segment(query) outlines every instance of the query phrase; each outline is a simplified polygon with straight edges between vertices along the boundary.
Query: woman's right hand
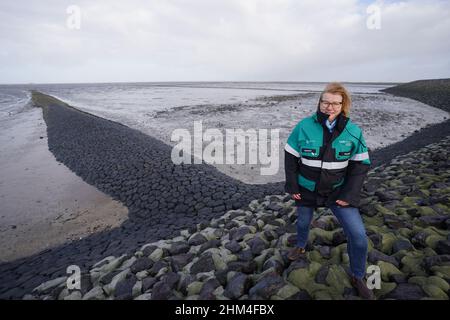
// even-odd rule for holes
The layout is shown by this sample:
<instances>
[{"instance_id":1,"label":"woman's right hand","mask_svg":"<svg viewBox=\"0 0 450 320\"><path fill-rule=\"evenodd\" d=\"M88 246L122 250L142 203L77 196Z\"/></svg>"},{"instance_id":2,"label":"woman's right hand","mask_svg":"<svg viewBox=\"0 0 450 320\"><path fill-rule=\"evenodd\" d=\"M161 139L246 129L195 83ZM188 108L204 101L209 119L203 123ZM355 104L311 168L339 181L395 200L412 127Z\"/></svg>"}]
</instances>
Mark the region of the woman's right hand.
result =
<instances>
[{"instance_id":1,"label":"woman's right hand","mask_svg":"<svg viewBox=\"0 0 450 320\"><path fill-rule=\"evenodd\" d=\"M296 193L298 194L293 194L292 197L296 200L301 200L301 197L300 193Z\"/></svg>"}]
</instances>

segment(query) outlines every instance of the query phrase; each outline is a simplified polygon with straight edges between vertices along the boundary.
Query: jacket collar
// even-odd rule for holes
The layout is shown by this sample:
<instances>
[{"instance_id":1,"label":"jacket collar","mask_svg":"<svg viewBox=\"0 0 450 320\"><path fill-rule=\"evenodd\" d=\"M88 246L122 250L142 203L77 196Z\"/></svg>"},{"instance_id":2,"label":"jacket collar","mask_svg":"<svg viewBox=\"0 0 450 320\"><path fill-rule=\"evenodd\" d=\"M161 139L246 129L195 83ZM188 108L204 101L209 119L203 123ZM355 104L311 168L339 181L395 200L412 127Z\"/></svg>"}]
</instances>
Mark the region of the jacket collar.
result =
<instances>
[{"instance_id":1,"label":"jacket collar","mask_svg":"<svg viewBox=\"0 0 450 320\"><path fill-rule=\"evenodd\" d=\"M350 119L347 117L341 112L336 118L337 123L336 121L335 129L340 132L342 132ZM320 123L323 126L325 126L325 121L327 120L328 116L328 115L324 113L319 110L317 110L313 117L315 121Z\"/></svg>"}]
</instances>

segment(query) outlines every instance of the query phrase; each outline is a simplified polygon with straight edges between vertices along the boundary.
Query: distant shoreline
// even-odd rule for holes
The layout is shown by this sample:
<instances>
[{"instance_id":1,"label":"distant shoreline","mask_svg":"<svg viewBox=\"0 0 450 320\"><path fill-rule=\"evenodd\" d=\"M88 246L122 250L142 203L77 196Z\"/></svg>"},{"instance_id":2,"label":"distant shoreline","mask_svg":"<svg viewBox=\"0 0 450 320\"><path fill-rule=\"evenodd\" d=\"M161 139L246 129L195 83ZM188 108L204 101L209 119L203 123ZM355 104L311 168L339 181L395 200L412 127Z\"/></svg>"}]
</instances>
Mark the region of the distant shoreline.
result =
<instances>
[{"instance_id":1,"label":"distant shoreline","mask_svg":"<svg viewBox=\"0 0 450 320\"><path fill-rule=\"evenodd\" d=\"M329 83L329 81L140 81L136 82L132 81L114 81L112 82L71 82L37 83L6 83L0 84L0 86L4 86L25 85L25 86L32 85L81 85L92 84L96 85L101 84L132 84L173 83L301 83L324 84ZM410 82L380 82L360 81L362 82L354 81L341 81L341 83L346 84L363 84L386 85L397 85Z\"/></svg>"}]
</instances>

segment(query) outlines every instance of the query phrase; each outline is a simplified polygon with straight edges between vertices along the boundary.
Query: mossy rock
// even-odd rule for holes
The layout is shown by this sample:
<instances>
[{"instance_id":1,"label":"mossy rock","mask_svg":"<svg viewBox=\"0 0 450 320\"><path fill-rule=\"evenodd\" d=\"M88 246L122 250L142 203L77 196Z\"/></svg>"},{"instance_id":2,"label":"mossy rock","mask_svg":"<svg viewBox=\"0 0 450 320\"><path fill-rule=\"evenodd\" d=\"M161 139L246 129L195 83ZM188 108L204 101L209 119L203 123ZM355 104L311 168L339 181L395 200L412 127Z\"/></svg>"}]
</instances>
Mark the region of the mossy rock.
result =
<instances>
[{"instance_id":1,"label":"mossy rock","mask_svg":"<svg viewBox=\"0 0 450 320\"><path fill-rule=\"evenodd\" d=\"M164 254L164 251L160 248L156 248L149 256L149 258L155 262L160 260L163 256Z\"/></svg>"},{"instance_id":2,"label":"mossy rock","mask_svg":"<svg viewBox=\"0 0 450 320\"><path fill-rule=\"evenodd\" d=\"M327 261L331 264L340 264L341 262L341 256L342 252L346 250L346 244L344 243L338 246L331 248L330 257L331 258Z\"/></svg>"},{"instance_id":3,"label":"mossy rock","mask_svg":"<svg viewBox=\"0 0 450 320\"><path fill-rule=\"evenodd\" d=\"M343 252L341 255L342 264L349 264L349 256L347 252Z\"/></svg>"},{"instance_id":4,"label":"mossy rock","mask_svg":"<svg viewBox=\"0 0 450 320\"><path fill-rule=\"evenodd\" d=\"M381 298L387 295L397 287L397 284L394 282L384 282L382 281L380 285L380 289L373 289L373 291L375 295L376 298Z\"/></svg>"},{"instance_id":5,"label":"mossy rock","mask_svg":"<svg viewBox=\"0 0 450 320\"><path fill-rule=\"evenodd\" d=\"M426 189L429 189L434 182L439 182L440 180L440 178L432 175L422 173L421 176L425 178L427 180L417 183L418 184L416 185L420 187L420 191L429 191Z\"/></svg>"},{"instance_id":6,"label":"mossy rock","mask_svg":"<svg viewBox=\"0 0 450 320\"><path fill-rule=\"evenodd\" d=\"M330 286L335 289L335 290L339 295L343 295L346 287L348 288L352 288L351 284L350 284L348 276L344 269L339 265L331 265L328 272L326 279L326 283Z\"/></svg>"},{"instance_id":7,"label":"mossy rock","mask_svg":"<svg viewBox=\"0 0 450 320\"><path fill-rule=\"evenodd\" d=\"M438 287L445 292L448 292L450 288L450 286L448 282L441 278L437 276L431 276L426 280L428 280L428 284L434 285Z\"/></svg>"},{"instance_id":8,"label":"mossy rock","mask_svg":"<svg viewBox=\"0 0 450 320\"><path fill-rule=\"evenodd\" d=\"M232 254L229 250L223 247L218 247L220 248L210 248L204 251L202 254L209 252L214 256L215 254L216 258L218 258L220 259L226 264L230 262L235 261L238 259L236 255ZM215 261L214 261L215 263L217 262Z\"/></svg>"},{"instance_id":9,"label":"mossy rock","mask_svg":"<svg viewBox=\"0 0 450 320\"><path fill-rule=\"evenodd\" d=\"M120 265L126 260L127 256L128 255L123 255L117 258L113 256L111 256L107 257L100 261L96 263L92 269L90 271L91 280L93 284L97 284L99 280L103 277L119 268ZM107 263L103 264L101 264L105 262Z\"/></svg>"},{"instance_id":10,"label":"mossy rock","mask_svg":"<svg viewBox=\"0 0 450 320\"><path fill-rule=\"evenodd\" d=\"M397 230L398 234L407 239L411 238L412 237L414 233L411 229L405 228L401 228Z\"/></svg>"},{"instance_id":11,"label":"mossy rock","mask_svg":"<svg viewBox=\"0 0 450 320\"><path fill-rule=\"evenodd\" d=\"M413 221L413 228L412 226L413 235L414 235L420 232L423 232L424 228L423 227L416 224L415 222L417 219L416 217Z\"/></svg>"},{"instance_id":12,"label":"mossy rock","mask_svg":"<svg viewBox=\"0 0 450 320\"><path fill-rule=\"evenodd\" d=\"M401 270L403 273L415 276L425 276L426 274L421 265L424 257L423 252L417 251L413 252L407 252L405 256L401 259L401 266L402 264Z\"/></svg>"},{"instance_id":13,"label":"mossy rock","mask_svg":"<svg viewBox=\"0 0 450 320\"><path fill-rule=\"evenodd\" d=\"M193 296L199 294L203 286L203 282L197 281L195 281L191 283L187 286L187 295L189 296Z\"/></svg>"},{"instance_id":14,"label":"mossy rock","mask_svg":"<svg viewBox=\"0 0 450 320\"><path fill-rule=\"evenodd\" d=\"M302 269L296 269L291 272L288 276L287 280L300 289L305 290L307 291L310 296L316 291L321 289L325 289L326 286L319 284L315 283L314 281L314 277L312 277L307 269L306 269L300 268Z\"/></svg>"},{"instance_id":15,"label":"mossy rock","mask_svg":"<svg viewBox=\"0 0 450 320\"><path fill-rule=\"evenodd\" d=\"M372 232L377 234L381 234L387 231L386 230L386 229L382 227L384 226L367 225L366 228L367 231L372 231Z\"/></svg>"},{"instance_id":16,"label":"mossy rock","mask_svg":"<svg viewBox=\"0 0 450 320\"><path fill-rule=\"evenodd\" d=\"M367 216L363 216L363 220L366 225L377 226L383 226L384 224L384 220L382 216L380 215L376 215L371 217Z\"/></svg>"},{"instance_id":17,"label":"mossy rock","mask_svg":"<svg viewBox=\"0 0 450 320\"><path fill-rule=\"evenodd\" d=\"M427 247L421 250L421 251L426 257L433 256L437 255L436 251L433 249L429 247Z\"/></svg>"},{"instance_id":18,"label":"mossy rock","mask_svg":"<svg viewBox=\"0 0 450 320\"><path fill-rule=\"evenodd\" d=\"M443 211L441 212L450 212L450 207L448 207L448 206L441 203L436 204L434 205L439 211L439 209Z\"/></svg>"},{"instance_id":19,"label":"mossy rock","mask_svg":"<svg viewBox=\"0 0 450 320\"><path fill-rule=\"evenodd\" d=\"M324 258L322 256L318 250L314 250L307 252L307 256L308 260L317 262L318 263L322 264L326 262L327 260Z\"/></svg>"},{"instance_id":20,"label":"mossy rock","mask_svg":"<svg viewBox=\"0 0 450 320\"><path fill-rule=\"evenodd\" d=\"M332 214L328 215L325 215L320 217L320 221L321 220L325 222L327 226L331 227L333 230L340 227L339 223L336 217Z\"/></svg>"},{"instance_id":21,"label":"mossy rock","mask_svg":"<svg viewBox=\"0 0 450 320\"><path fill-rule=\"evenodd\" d=\"M310 273L313 277L315 277L317 273L320 269L322 266L323 265L314 261L311 261L311 262L308 267L308 269Z\"/></svg>"},{"instance_id":22,"label":"mossy rock","mask_svg":"<svg viewBox=\"0 0 450 320\"><path fill-rule=\"evenodd\" d=\"M279 237L277 241L277 247L282 248L290 247L289 246L288 239L294 234L290 233L286 233Z\"/></svg>"},{"instance_id":23,"label":"mossy rock","mask_svg":"<svg viewBox=\"0 0 450 320\"><path fill-rule=\"evenodd\" d=\"M268 258L268 255L271 255L273 248L269 248L262 251L261 254L253 259L255 262L257 266L257 270L260 271L262 270L262 267L264 263Z\"/></svg>"},{"instance_id":24,"label":"mossy rock","mask_svg":"<svg viewBox=\"0 0 450 320\"><path fill-rule=\"evenodd\" d=\"M274 267L271 267L267 269L260 273L258 273L250 274L249 276L252 282L255 283L259 282L264 277L277 272ZM228 277L228 273L227 275L228 281L230 281L232 277ZM232 275L234 276L236 273L236 272Z\"/></svg>"},{"instance_id":25,"label":"mossy rock","mask_svg":"<svg viewBox=\"0 0 450 320\"><path fill-rule=\"evenodd\" d=\"M332 244L333 236L336 231L335 230L331 231L327 231L319 228L311 228L310 233L310 241L313 242L318 237L319 237L325 241L325 243L330 245Z\"/></svg>"},{"instance_id":26,"label":"mossy rock","mask_svg":"<svg viewBox=\"0 0 450 320\"><path fill-rule=\"evenodd\" d=\"M388 262L382 261L381 260L377 262L377 264L380 268L381 277L383 281L388 282L389 282L391 276L394 275L403 275L403 271L402 273L397 267L392 264Z\"/></svg>"},{"instance_id":27,"label":"mossy rock","mask_svg":"<svg viewBox=\"0 0 450 320\"><path fill-rule=\"evenodd\" d=\"M404 184L401 180L395 179L388 181L387 184L390 188L391 187L395 188L395 187L404 185Z\"/></svg>"},{"instance_id":28,"label":"mossy rock","mask_svg":"<svg viewBox=\"0 0 450 320\"><path fill-rule=\"evenodd\" d=\"M393 233L387 232L382 234L381 249L382 252L389 255L390 253L391 255L393 245L394 243L397 239Z\"/></svg>"},{"instance_id":29,"label":"mossy rock","mask_svg":"<svg viewBox=\"0 0 450 320\"><path fill-rule=\"evenodd\" d=\"M265 224L262 230L262 232L267 231L273 231L277 229L279 227L270 224L266 224L266 226Z\"/></svg>"},{"instance_id":30,"label":"mossy rock","mask_svg":"<svg viewBox=\"0 0 450 320\"><path fill-rule=\"evenodd\" d=\"M427 237L425 241L426 245L431 248L434 249L436 248L437 243L441 240L445 240L446 238L442 236L438 235L432 235L428 237Z\"/></svg>"},{"instance_id":31,"label":"mossy rock","mask_svg":"<svg viewBox=\"0 0 450 320\"><path fill-rule=\"evenodd\" d=\"M435 210L434 210L430 207L426 206L422 206L418 208L418 211L421 216L426 216L435 215L437 214Z\"/></svg>"},{"instance_id":32,"label":"mossy rock","mask_svg":"<svg viewBox=\"0 0 450 320\"><path fill-rule=\"evenodd\" d=\"M394 213L390 210L386 208L379 204L375 204L375 209L382 215L393 215Z\"/></svg>"},{"instance_id":33,"label":"mossy rock","mask_svg":"<svg viewBox=\"0 0 450 320\"><path fill-rule=\"evenodd\" d=\"M429 270L433 271L435 275L444 279L448 281L450 281L450 266L434 266Z\"/></svg>"},{"instance_id":34,"label":"mossy rock","mask_svg":"<svg viewBox=\"0 0 450 320\"><path fill-rule=\"evenodd\" d=\"M279 297L284 300L292 296L301 290L297 287L289 283L280 288L276 294L277 297Z\"/></svg>"},{"instance_id":35,"label":"mossy rock","mask_svg":"<svg viewBox=\"0 0 450 320\"><path fill-rule=\"evenodd\" d=\"M257 235L254 233L250 233L252 232L245 234L242 239L242 241L246 242L247 243L252 239L256 237Z\"/></svg>"},{"instance_id":36,"label":"mossy rock","mask_svg":"<svg viewBox=\"0 0 450 320\"><path fill-rule=\"evenodd\" d=\"M418 208L417 203L420 199L419 197L404 197L401 202L403 204L409 208Z\"/></svg>"},{"instance_id":37,"label":"mossy rock","mask_svg":"<svg viewBox=\"0 0 450 320\"><path fill-rule=\"evenodd\" d=\"M256 222L259 229L259 230L263 230L261 229L263 228L265 224L264 221L263 221L260 219L259 218Z\"/></svg>"},{"instance_id":38,"label":"mossy rock","mask_svg":"<svg viewBox=\"0 0 450 320\"><path fill-rule=\"evenodd\" d=\"M394 211L396 215L401 216L407 216L408 214L407 215L407 210L406 208L398 207L394 209Z\"/></svg>"},{"instance_id":39,"label":"mossy rock","mask_svg":"<svg viewBox=\"0 0 450 320\"><path fill-rule=\"evenodd\" d=\"M290 272L288 276L287 280L300 289L306 290L311 297L315 291L321 290L325 290L328 288L325 285L316 283L314 279L317 272L321 266L319 263L311 262L308 268L302 268L296 269Z\"/></svg>"},{"instance_id":40,"label":"mossy rock","mask_svg":"<svg viewBox=\"0 0 450 320\"><path fill-rule=\"evenodd\" d=\"M278 248L274 248L271 259L272 259L279 262L284 265L284 261L280 251Z\"/></svg>"},{"instance_id":41,"label":"mossy rock","mask_svg":"<svg viewBox=\"0 0 450 320\"><path fill-rule=\"evenodd\" d=\"M438 192L437 193L441 194L446 195L450 194L450 187L445 188L439 189L438 188Z\"/></svg>"},{"instance_id":42,"label":"mossy rock","mask_svg":"<svg viewBox=\"0 0 450 320\"><path fill-rule=\"evenodd\" d=\"M433 226L430 226L425 228L422 230L432 235L436 235L441 236L445 238L448 236L449 232L449 231L439 229Z\"/></svg>"},{"instance_id":43,"label":"mossy rock","mask_svg":"<svg viewBox=\"0 0 450 320\"><path fill-rule=\"evenodd\" d=\"M408 254L409 250L400 250L398 251L395 253L390 255L398 260L401 261L401 259Z\"/></svg>"},{"instance_id":44,"label":"mossy rock","mask_svg":"<svg viewBox=\"0 0 450 320\"><path fill-rule=\"evenodd\" d=\"M413 276L408 279L408 283L416 284L422 287L428 283L428 278L425 276Z\"/></svg>"},{"instance_id":45,"label":"mossy rock","mask_svg":"<svg viewBox=\"0 0 450 320\"><path fill-rule=\"evenodd\" d=\"M431 298L435 299L444 300L448 300L449 298L447 294L440 288L437 286L430 284L428 284L423 286L423 289Z\"/></svg>"},{"instance_id":46,"label":"mossy rock","mask_svg":"<svg viewBox=\"0 0 450 320\"><path fill-rule=\"evenodd\" d=\"M213 252L212 257L214 264L216 270L223 270L227 268L227 264L220 255L214 253Z\"/></svg>"},{"instance_id":47,"label":"mossy rock","mask_svg":"<svg viewBox=\"0 0 450 320\"><path fill-rule=\"evenodd\" d=\"M374 249L374 245L372 240L371 239L367 237L368 243L368 252L372 251Z\"/></svg>"}]
</instances>

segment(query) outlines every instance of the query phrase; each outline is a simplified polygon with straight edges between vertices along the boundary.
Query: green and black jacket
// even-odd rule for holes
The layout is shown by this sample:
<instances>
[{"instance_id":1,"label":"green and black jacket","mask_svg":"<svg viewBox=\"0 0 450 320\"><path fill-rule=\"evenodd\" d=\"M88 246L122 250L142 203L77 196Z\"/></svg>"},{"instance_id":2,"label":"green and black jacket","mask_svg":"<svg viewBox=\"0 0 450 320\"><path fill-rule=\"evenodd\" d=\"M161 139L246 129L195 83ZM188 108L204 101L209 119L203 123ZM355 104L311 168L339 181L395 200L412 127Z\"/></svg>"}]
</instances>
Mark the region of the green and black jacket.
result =
<instances>
[{"instance_id":1,"label":"green and black jacket","mask_svg":"<svg viewBox=\"0 0 450 320\"><path fill-rule=\"evenodd\" d=\"M358 207L360 200L360 192L366 175L370 167L370 162L368 150L360 128L342 113L336 118L336 124L331 134L325 124L328 116L318 110L315 114L300 121L292 131L285 146L285 168L286 178L285 191L290 194L301 193L301 200L296 200L296 205L316 207L330 206L338 199L348 202L350 206Z\"/></svg>"}]
</instances>

